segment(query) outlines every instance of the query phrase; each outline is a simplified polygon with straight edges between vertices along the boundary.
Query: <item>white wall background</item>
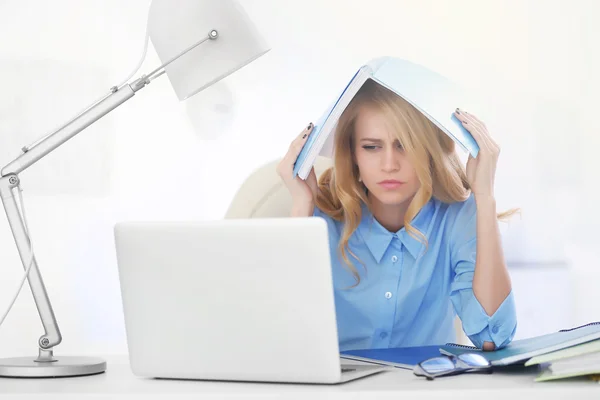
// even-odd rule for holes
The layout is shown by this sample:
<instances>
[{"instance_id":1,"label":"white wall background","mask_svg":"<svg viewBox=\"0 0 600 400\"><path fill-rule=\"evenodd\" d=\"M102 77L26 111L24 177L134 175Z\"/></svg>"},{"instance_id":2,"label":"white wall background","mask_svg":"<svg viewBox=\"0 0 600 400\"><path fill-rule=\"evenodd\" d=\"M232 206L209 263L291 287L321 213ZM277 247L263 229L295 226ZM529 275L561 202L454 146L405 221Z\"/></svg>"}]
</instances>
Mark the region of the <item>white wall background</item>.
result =
<instances>
[{"instance_id":1,"label":"white wall background","mask_svg":"<svg viewBox=\"0 0 600 400\"><path fill-rule=\"evenodd\" d=\"M284 154L291 139L310 121L316 119L358 66L374 56L387 55L408 58L436 70L465 85L481 96L481 114L502 148L496 188L499 208L522 207L523 217L502 228L520 309L521 337L600 319L598 227L600 220L596 182L600 165L598 149L600 131L594 117L598 107L600 52L597 48L600 30L596 21L600 6L595 0L507 0L500 2L468 0L372 0L368 3L352 0L302 1L240 0L271 45L273 51L213 87L180 104L165 78L156 80L134 98L20 175L37 258L65 339L57 354L125 353L126 348L112 229L114 222L125 219L221 219L238 186L255 167ZM140 57L149 1L0 0L0 165L5 165L19 154L20 148L49 132L126 77ZM25 289L0 331L0 356L35 354L41 326L29 289ZM5 217L0 220L0 309L2 312L23 272ZM160 64L151 46L146 61L136 77Z\"/></svg>"}]
</instances>

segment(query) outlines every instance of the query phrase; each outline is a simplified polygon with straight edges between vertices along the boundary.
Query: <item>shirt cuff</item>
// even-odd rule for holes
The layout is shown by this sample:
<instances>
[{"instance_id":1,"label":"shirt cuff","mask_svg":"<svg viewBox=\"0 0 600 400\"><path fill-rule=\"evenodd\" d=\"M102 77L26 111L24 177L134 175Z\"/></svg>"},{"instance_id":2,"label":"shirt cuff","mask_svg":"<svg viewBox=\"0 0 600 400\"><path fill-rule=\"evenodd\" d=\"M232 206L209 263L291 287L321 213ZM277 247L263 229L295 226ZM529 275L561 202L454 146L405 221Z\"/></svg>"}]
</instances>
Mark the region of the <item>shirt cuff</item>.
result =
<instances>
[{"instance_id":1,"label":"shirt cuff","mask_svg":"<svg viewBox=\"0 0 600 400\"><path fill-rule=\"evenodd\" d=\"M500 349L510 343L515 335L517 322L516 317L516 310L514 296L512 290L493 315L489 317L475 296L471 291L471 301L467 301L462 312L461 319L465 333L477 348L482 348L484 342L493 342L496 349Z\"/></svg>"}]
</instances>

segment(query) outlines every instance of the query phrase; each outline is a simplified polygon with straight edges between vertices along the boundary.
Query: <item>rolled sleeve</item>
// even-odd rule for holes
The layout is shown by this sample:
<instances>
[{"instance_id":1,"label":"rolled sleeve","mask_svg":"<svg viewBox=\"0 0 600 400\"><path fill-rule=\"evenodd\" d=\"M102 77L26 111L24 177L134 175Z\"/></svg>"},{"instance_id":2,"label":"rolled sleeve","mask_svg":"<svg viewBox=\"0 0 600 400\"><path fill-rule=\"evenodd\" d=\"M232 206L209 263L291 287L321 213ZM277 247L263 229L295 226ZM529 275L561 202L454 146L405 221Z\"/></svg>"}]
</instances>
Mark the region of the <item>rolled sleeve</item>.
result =
<instances>
[{"instance_id":1,"label":"rolled sleeve","mask_svg":"<svg viewBox=\"0 0 600 400\"><path fill-rule=\"evenodd\" d=\"M472 289L461 289L452 292L451 297L452 302L462 322L464 332L477 348L482 348L485 342L491 342L495 344L496 350L504 347L511 342L515 335L517 323L516 317L514 296L512 290L493 315L489 316L485 311L473 293Z\"/></svg>"},{"instance_id":2,"label":"rolled sleeve","mask_svg":"<svg viewBox=\"0 0 600 400\"><path fill-rule=\"evenodd\" d=\"M482 348L485 341L495 343L496 349L504 347L512 341L516 331L517 324L515 300L512 289L492 316L488 315L474 294L472 286L476 260L476 249L477 245L476 232L476 208L473 197L461 204L458 211L451 240L452 246L452 265L454 273L454 277L451 284L450 297L454 307L462 322L463 330L476 347Z\"/></svg>"}]
</instances>

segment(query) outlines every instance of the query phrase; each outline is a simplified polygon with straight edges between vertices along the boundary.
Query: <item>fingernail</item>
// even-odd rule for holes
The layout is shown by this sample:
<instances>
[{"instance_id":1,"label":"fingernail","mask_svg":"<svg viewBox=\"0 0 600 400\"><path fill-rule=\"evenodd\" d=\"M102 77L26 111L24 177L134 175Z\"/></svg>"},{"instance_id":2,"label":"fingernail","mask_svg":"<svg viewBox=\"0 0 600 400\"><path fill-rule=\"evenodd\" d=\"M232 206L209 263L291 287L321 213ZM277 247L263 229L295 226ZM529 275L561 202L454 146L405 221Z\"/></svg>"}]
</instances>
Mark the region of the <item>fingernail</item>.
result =
<instances>
[{"instance_id":1,"label":"fingernail","mask_svg":"<svg viewBox=\"0 0 600 400\"><path fill-rule=\"evenodd\" d=\"M308 130L312 129L313 125L312 121L311 124L310 122L307 128Z\"/></svg>"},{"instance_id":2,"label":"fingernail","mask_svg":"<svg viewBox=\"0 0 600 400\"><path fill-rule=\"evenodd\" d=\"M302 138L303 138L303 139L307 137L307 134L304 134Z\"/></svg>"},{"instance_id":3,"label":"fingernail","mask_svg":"<svg viewBox=\"0 0 600 400\"><path fill-rule=\"evenodd\" d=\"M456 108L456 113L459 114L460 114L460 109L458 108Z\"/></svg>"}]
</instances>

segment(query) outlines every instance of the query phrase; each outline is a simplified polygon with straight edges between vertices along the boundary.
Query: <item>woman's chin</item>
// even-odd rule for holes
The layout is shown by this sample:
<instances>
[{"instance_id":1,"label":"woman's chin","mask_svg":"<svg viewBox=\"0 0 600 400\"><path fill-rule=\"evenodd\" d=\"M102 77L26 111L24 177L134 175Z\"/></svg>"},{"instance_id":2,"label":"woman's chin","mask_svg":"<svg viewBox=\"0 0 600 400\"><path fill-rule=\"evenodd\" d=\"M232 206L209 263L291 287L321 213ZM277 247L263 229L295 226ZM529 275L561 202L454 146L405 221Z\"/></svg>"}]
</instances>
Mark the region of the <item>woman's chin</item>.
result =
<instances>
[{"instance_id":1,"label":"woman's chin","mask_svg":"<svg viewBox=\"0 0 600 400\"><path fill-rule=\"evenodd\" d=\"M380 203L387 205L399 205L405 202L412 197L405 193L398 191L380 191L377 193L372 193L377 199Z\"/></svg>"}]
</instances>

